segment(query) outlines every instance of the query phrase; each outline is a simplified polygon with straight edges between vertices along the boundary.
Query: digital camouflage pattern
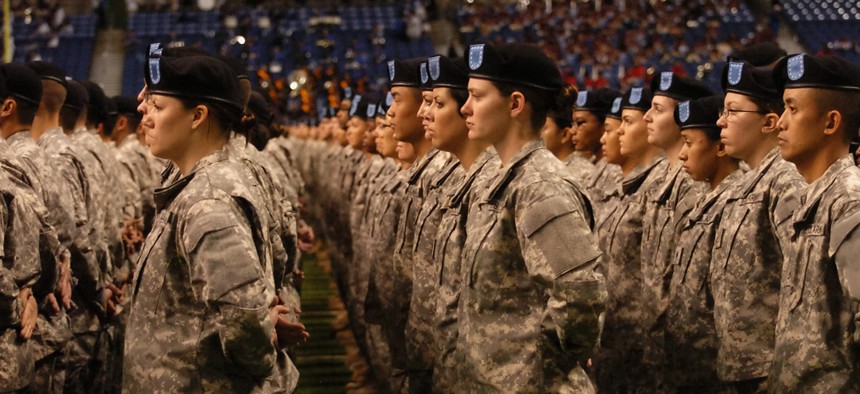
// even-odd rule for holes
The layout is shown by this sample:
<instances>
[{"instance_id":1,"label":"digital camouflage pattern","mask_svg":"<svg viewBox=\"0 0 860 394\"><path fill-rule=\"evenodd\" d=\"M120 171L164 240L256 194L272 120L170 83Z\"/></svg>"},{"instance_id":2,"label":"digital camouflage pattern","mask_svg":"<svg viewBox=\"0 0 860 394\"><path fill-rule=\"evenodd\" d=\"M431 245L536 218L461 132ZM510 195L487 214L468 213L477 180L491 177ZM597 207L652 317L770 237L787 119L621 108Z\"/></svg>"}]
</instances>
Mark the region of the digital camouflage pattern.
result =
<instances>
[{"instance_id":1,"label":"digital camouflage pattern","mask_svg":"<svg viewBox=\"0 0 860 394\"><path fill-rule=\"evenodd\" d=\"M458 331L458 320L457 311L460 295L461 273L461 255L466 236L466 226L469 211L473 201L486 189L487 183L499 168L500 162L494 148L489 148L476 158L468 172L447 190L440 208L442 214L435 239L432 253L435 270L433 278L436 289L434 322L439 333L438 355L433 372L433 392L457 392L460 384L458 373L460 365L454 356Z\"/></svg>"},{"instance_id":2,"label":"digital camouflage pattern","mask_svg":"<svg viewBox=\"0 0 860 394\"><path fill-rule=\"evenodd\" d=\"M648 193L662 183L668 163L664 155L659 155L650 162L635 169L622 180L619 188L604 205L596 227L600 247L603 253L601 269L609 290L604 323L599 349L594 361L595 375L599 387L611 391L627 391L643 385L641 370L635 368L642 363L643 352L648 341L644 331L642 311L643 301L643 289L642 266L645 262L641 259L642 227Z\"/></svg>"},{"instance_id":3,"label":"digital camouflage pattern","mask_svg":"<svg viewBox=\"0 0 860 394\"><path fill-rule=\"evenodd\" d=\"M821 177L806 188L797 191L798 198L790 199L793 203L781 205L776 217L785 217L792 211L787 223L793 247L787 255L783 266L773 365L768 379L768 390L774 392L810 392L823 393L860 391L860 348L857 335L858 298L844 286L852 282L845 276L847 267L856 266L856 256L835 256L834 228L839 226L840 219L848 218L860 211L860 170L854 165L851 155L846 155L831 165Z\"/></svg>"},{"instance_id":4,"label":"digital camouflage pattern","mask_svg":"<svg viewBox=\"0 0 860 394\"><path fill-rule=\"evenodd\" d=\"M776 216L778 206L786 201L789 195L806 185L794 165L781 158L778 148L774 148L755 169L751 171L730 191L716 237L711 264L710 285L714 299L714 314L719 342L716 364L720 379L727 382L747 380L767 376L773 357L774 338L779 299L780 276L785 254L793 247L785 227L777 228L785 219Z\"/></svg>"},{"instance_id":5,"label":"digital camouflage pattern","mask_svg":"<svg viewBox=\"0 0 860 394\"><path fill-rule=\"evenodd\" d=\"M681 392L707 391L721 385L716 369L717 341L713 304L713 296L709 283L710 266L713 246L727 197L727 191L743 177L744 173L739 169L730 174L715 188L703 196L686 216L679 219L679 235L673 260L673 273L667 295L666 328L666 351L669 361L669 381Z\"/></svg>"},{"instance_id":6,"label":"digital camouflage pattern","mask_svg":"<svg viewBox=\"0 0 860 394\"><path fill-rule=\"evenodd\" d=\"M595 170L595 165L593 161L588 159L581 153L577 151L571 154L566 158L562 162L569 172L569 173L579 185L585 185L591 175Z\"/></svg>"},{"instance_id":7,"label":"digital camouflage pattern","mask_svg":"<svg viewBox=\"0 0 860 394\"><path fill-rule=\"evenodd\" d=\"M462 378L467 391L492 392L527 392L572 390L576 392L590 392L594 390L587 380L572 388L568 375L587 361L597 343L606 299L606 287L602 276L597 270L601 256L591 231L593 223L590 203L570 176L538 139L525 145L497 175L469 214L463 251L459 330L456 356L462 360Z\"/></svg>"},{"instance_id":8,"label":"digital camouflage pattern","mask_svg":"<svg viewBox=\"0 0 860 394\"><path fill-rule=\"evenodd\" d=\"M269 254L267 214L253 210L259 203L239 163L231 161L226 150L219 150L200 160L188 175L180 177L156 191L155 199L159 210L155 225L140 254L126 334L123 391L134 392L204 392L221 391L264 392L271 390L267 381L276 365L276 354L272 341L274 327L268 316L268 307L275 294L268 287L262 265Z\"/></svg>"}]
</instances>

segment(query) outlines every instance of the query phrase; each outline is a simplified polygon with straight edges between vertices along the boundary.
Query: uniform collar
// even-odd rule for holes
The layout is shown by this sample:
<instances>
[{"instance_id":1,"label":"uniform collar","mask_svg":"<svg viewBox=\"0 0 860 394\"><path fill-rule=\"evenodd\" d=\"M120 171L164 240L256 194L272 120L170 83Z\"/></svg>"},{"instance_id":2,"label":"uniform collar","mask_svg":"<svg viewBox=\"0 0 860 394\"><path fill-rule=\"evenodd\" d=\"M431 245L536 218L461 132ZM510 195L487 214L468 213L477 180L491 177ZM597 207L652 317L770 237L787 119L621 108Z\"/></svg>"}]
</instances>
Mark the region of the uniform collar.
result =
<instances>
[{"instance_id":1,"label":"uniform collar","mask_svg":"<svg viewBox=\"0 0 860 394\"><path fill-rule=\"evenodd\" d=\"M793 214L793 221L795 225L813 220L819 204L825 191L840 177L840 174L850 168L855 166L852 156L849 153L833 163L825 172L822 177L810 184L801 198L801 207Z\"/></svg>"},{"instance_id":2,"label":"uniform collar","mask_svg":"<svg viewBox=\"0 0 860 394\"><path fill-rule=\"evenodd\" d=\"M407 170L407 182L411 185L417 183L425 169L440 151L434 148L431 148L424 157L422 157L420 161L412 164Z\"/></svg>"},{"instance_id":3,"label":"uniform collar","mask_svg":"<svg viewBox=\"0 0 860 394\"><path fill-rule=\"evenodd\" d=\"M489 188L486 196L486 200L492 200L501 192L510 180L513 174L514 169L519 167L520 163L525 161L530 155L540 149L546 149L542 139L538 138L532 140L527 143L513 156L508 165L501 170L499 174Z\"/></svg>"},{"instance_id":4,"label":"uniform collar","mask_svg":"<svg viewBox=\"0 0 860 394\"><path fill-rule=\"evenodd\" d=\"M621 187L623 193L629 195L634 193L639 190L640 187L656 167L666 161L666 157L664 153L661 153L656 156L645 166L638 166L626 177L622 180Z\"/></svg>"},{"instance_id":5,"label":"uniform collar","mask_svg":"<svg viewBox=\"0 0 860 394\"><path fill-rule=\"evenodd\" d=\"M175 198L194 178L199 171L215 163L227 160L229 156L228 152L223 148L213 152L199 160L188 174L179 178L167 185L154 190L154 196L156 207L159 211L163 209L171 203Z\"/></svg>"},{"instance_id":6,"label":"uniform collar","mask_svg":"<svg viewBox=\"0 0 860 394\"><path fill-rule=\"evenodd\" d=\"M755 170L753 170L753 173L748 175L750 177L748 182L744 186L739 196L745 196L752 192L752 191L759 182L774 164L778 160L782 160L780 152L778 147L775 147L768 153Z\"/></svg>"},{"instance_id":7,"label":"uniform collar","mask_svg":"<svg viewBox=\"0 0 860 394\"><path fill-rule=\"evenodd\" d=\"M687 216L691 223L697 220L701 220L709 210L730 187L737 184L737 181L742 178L745 174L743 170L738 169L727 176L715 189L708 192L699 202L691 212Z\"/></svg>"},{"instance_id":8,"label":"uniform collar","mask_svg":"<svg viewBox=\"0 0 860 394\"><path fill-rule=\"evenodd\" d=\"M670 169L665 180L660 188L654 195L651 201L661 201L665 202L671 197L671 193L674 188L674 185L678 182L680 182L680 179L683 175L683 167L679 165L674 169Z\"/></svg>"},{"instance_id":9,"label":"uniform collar","mask_svg":"<svg viewBox=\"0 0 860 394\"><path fill-rule=\"evenodd\" d=\"M27 139L32 140L31 130L24 130L16 133L6 139L6 142L11 145L17 141L24 141Z\"/></svg>"}]
</instances>

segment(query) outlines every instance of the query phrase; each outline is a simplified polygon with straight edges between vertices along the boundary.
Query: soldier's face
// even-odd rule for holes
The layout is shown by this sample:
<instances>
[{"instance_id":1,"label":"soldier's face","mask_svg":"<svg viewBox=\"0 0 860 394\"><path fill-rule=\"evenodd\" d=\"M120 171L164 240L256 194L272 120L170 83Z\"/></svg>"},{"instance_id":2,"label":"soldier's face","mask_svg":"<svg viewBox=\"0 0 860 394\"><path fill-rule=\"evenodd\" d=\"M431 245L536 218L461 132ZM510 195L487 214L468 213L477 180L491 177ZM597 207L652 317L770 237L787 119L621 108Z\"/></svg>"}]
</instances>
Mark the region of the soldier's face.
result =
<instances>
[{"instance_id":1,"label":"soldier's face","mask_svg":"<svg viewBox=\"0 0 860 394\"><path fill-rule=\"evenodd\" d=\"M568 128L561 129L553 118L548 116L546 122L543 127L540 134L542 139L543 139L548 150L552 153L557 156L564 150L565 144L569 144Z\"/></svg>"},{"instance_id":2,"label":"soldier's face","mask_svg":"<svg viewBox=\"0 0 860 394\"><path fill-rule=\"evenodd\" d=\"M574 144L577 151L596 152L600 147L600 140L603 130L603 126L595 115L588 111L574 111L574 123L576 126L576 132L573 138Z\"/></svg>"},{"instance_id":3,"label":"soldier's face","mask_svg":"<svg viewBox=\"0 0 860 394\"><path fill-rule=\"evenodd\" d=\"M683 162L683 168L690 176L694 181L706 181L712 179L716 173L718 168L718 153L720 150L720 146L719 142L710 140L705 131L698 129L688 129L681 132L684 143L679 155L679 159Z\"/></svg>"},{"instance_id":4,"label":"soldier's face","mask_svg":"<svg viewBox=\"0 0 860 394\"><path fill-rule=\"evenodd\" d=\"M680 137L679 127L674 120L674 112L677 104L677 100L661 95L653 97L651 108L646 113L644 118L647 126L648 138L648 143L660 149L666 150L675 145Z\"/></svg>"},{"instance_id":5,"label":"soldier's face","mask_svg":"<svg viewBox=\"0 0 860 394\"><path fill-rule=\"evenodd\" d=\"M424 131L425 135L423 136L427 139L431 139L428 133L428 127L432 121L432 117L431 110L433 103L433 91L422 90L421 93L422 100L417 114L419 118L421 118L422 123L422 127Z\"/></svg>"},{"instance_id":6,"label":"soldier's face","mask_svg":"<svg viewBox=\"0 0 860 394\"><path fill-rule=\"evenodd\" d=\"M465 117L466 123L469 130L469 139L483 141L491 144L499 141L504 137L511 119L509 97L502 96L501 92L488 80L478 79L470 79L468 85L469 96L461 111Z\"/></svg>"},{"instance_id":7,"label":"soldier's face","mask_svg":"<svg viewBox=\"0 0 860 394\"><path fill-rule=\"evenodd\" d=\"M435 88L432 92L433 100L431 105L427 112L430 120L427 130L430 137L431 144L438 149L451 152L461 148L468 142L468 135L469 131L464 119L459 111L459 106L456 100L451 93L450 88Z\"/></svg>"},{"instance_id":8,"label":"soldier's face","mask_svg":"<svg viewBox=\"0 0 860 394\"><path fill-rule=\"evenodd\" d=\"M724 145L727 154L732 157L740 159L748 158L750 152L754 152L763 137L761 133L766 123L766 116L753 112L738 112L725 116L721 116L716 124L721 127L721 141ZM732 92L728 92L724 100L724 108L728 110L758 110L757 105L746 96Z\"/></svg>"},{"instance_id":9,"label":"soldier's face","mask_svg":"<svg viewBox=\"0 0 860 394\"><path fill-rule=\"evenodd\" d=\"M641 111L633 109L624 109L622 112L622 118L621 125L618 130L619 138L620 153L625 156L630 157L639 156L649 149L647 126L644 120L645 113Z\"/></svg>"},{"instance_id":10,"label":"soldier's face","mask_svg":"<svg viewBox=\"0 0 860 394\"><path fill-rule=\"evenodd\" d=\"M409 87L399 86L395 86L390 89L393 100L391 105L387 114L391 119L396 138L400 141L411 142L419 142L424 136L424 132L421 123L421 119L417 115L422 99L418 89Z\"/></svg>"},{"instance_id":11,"label":"soldier's face","mask_svg":"<svg viewBox=\"0 0 860 394\"><path fill-rule=\"evenodd\" d=\"M390 158L397 158L397 145L398 141L395 139L393 127L391 126L390 119L386 117L386 118L382 123L379 129L380 136L377 140L377 149L382 156Z\"/></svg>"},{"instance_id":12,"label":"soldier's face","mask_svg":"<svg viewBox=\"0 0 860 394\"><path fill-rule=\"evenodd\" d=\"M783 96L785 110L776 125L780 131L778 137L781 154L784 159L790 162L796 163L807 160L815 155L817 150L823 145L825 137L823 131L827 122L826 112L821 111L815 99L815 90L810 88L785 89Z\"/></svg>"},{"instance_id":13,"label":"soldier's face","mask_svg":"<svg viewBox=\"0 0 860 394\"><path fill-rule=\"evenodd\" d=\"M346 133L346 138L349 145L350 146L355 149L363 149L363 143L366 131L367 131L367 122L358 117L351 117L348 123L348 127Z\"/></svg>"},{"instance_id":14,"label":"soldier's face","mask_svg":"<svg viewBox=\"0 0 860 394\"><path fill-rule=\"evenodd\" d=\"M152 94L147 96L146 112L145 110L141 123L146 133L146 143L150 148L151 153L157 157L174 161L182 157L184 151L189 147L194 113L193 109L186 109L178 99L168 96Z\"/></svg>"},{"instance_id":15,"label":"soldier's face","mask_svg":"<svg viewBox=\"0 0 860 394\"><path fill-rule=\"evenodd\" d=\"M602 155L608 163L620 165L624 163L625 159L620 152L620 137L618 132L621 122L620 120L612 118L605 118L603 134L600 141L602 146Z\"/></svg>"}]
</instances>

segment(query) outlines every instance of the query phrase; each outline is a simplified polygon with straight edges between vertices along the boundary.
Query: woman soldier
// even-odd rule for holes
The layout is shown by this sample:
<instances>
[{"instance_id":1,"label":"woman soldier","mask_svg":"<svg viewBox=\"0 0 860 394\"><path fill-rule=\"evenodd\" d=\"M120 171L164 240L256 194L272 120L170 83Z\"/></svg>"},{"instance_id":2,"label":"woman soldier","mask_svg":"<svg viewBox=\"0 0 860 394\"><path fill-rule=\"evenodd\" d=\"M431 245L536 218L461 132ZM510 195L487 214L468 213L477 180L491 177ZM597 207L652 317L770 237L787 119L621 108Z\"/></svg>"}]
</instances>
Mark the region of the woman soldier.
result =
<instances>
[{"instance_id":1,"label":"woman soldier","mask_svg":"<svg viewBox=\"0 0 860 394\"><path fill-rule=\"evenodd\" d=\"M469 97L461 111L466 117L470 139L492 144L499 156L502 168L470 210L466 226L466 239L463 246L462 279L456 356L461 360L462 379L467 391L490 392L530 392L535 390L585 392L594 390L579 364L584 365L597 343L606 294L603 278L596 271L601 255L593 241L591 204L564 167L543 145L538 134L546 120L546 111L562 87L560 74L553 62L537 47L523 44L475 44L468 49Z\"/></svg>"},{"instance_id":2,"label":"woman soldier","mask_svg":"<svg viewBox=\"0 0 860 394\"><path fill-rule=\"evenodd\" d=\"M173 163L179 173L154 192L158 213L154 226L141 251L132 298L125 347L123 390L132 392L271 391L266 382L276 363L274 324L279 308L273 308L271 317L269 306L276 298L273 290L267 287L261 262L270 258L267 214L251 209L260 205L246 180L240 163L229 158L226 147L230 131L241 118L243 107L242 89L229 66L209 56L161 57L157 48L151 55L145 68L146 94L139 110L144 114L142 122L152 154Z\"/></svg>"},{"instance_id":3,"label":"woman soldier","mask_svg":"<svg viewBox=\"0 0 860 394\"><path fill-rule=\"evenodd\" d=\"M438 56L427 60L433 88L433 104L428 111L428 132L434 147L452 154L462 174L439 198L441 217L432 253L432 285L435 290L433 301L435 310L431 311L438 346L433 375L433 392L457 392L458 382L456 373L458 365L452 356L456 345L457 329L457 307L460 289L460 255L465 237L466 214L473 196L481 191L486 181L498 168L498 160L493 149L488 149L488 143L468 139L468 128L460 109L467 100L468 69L465 61Z\"/></svg>"},{"instance_id":4,"label":"woman soldier","mask_svg":"<svg viewBox=\"0 0 860 394\"><path fill-rule=\"evenodd\" d=\"M672 261L672 275L667 297L665 350L668 358L668 379L678 392L717 393L727 389L718 379L715 366L717 338L713 314L713 296L708 281L712 249L717 241L717 230L729 191L743 176L743 171L739 170L738 160L727 155L720 141L720 130L716 123L723 98L718 95L695 100L679 102L674 115L684 141L679 156L684 170L693 181L704 183L707 191L695 202L695 206L686 217L679 218L677 245Z\"/></svg>"},{"instance_id":5,"label":"woman soldier","mask_svg":"<svg viewBox=\"0 0 860 394\"><path fill-rule=\"evenodd\" d=\"M718 234L722 234L722 241L716 244L713 252L710 282L714 299L714 315L719 341L716 364L720 380L731 383L738 392L752 392L765 391L765 383L773 357L781 271L785 254L791 243L786 232L777 231L777 224L783 219L776 216L777 206L804 183L795 166L782 158L778 146L778 120L784 109L781 97L777 91L769 67L755 68L748 63L730 62L723 70L722 84L726 94L717 124L722 128L721 139L727 154L746 163L751 169L728 198Z\"/></svg>"}]
</instances>

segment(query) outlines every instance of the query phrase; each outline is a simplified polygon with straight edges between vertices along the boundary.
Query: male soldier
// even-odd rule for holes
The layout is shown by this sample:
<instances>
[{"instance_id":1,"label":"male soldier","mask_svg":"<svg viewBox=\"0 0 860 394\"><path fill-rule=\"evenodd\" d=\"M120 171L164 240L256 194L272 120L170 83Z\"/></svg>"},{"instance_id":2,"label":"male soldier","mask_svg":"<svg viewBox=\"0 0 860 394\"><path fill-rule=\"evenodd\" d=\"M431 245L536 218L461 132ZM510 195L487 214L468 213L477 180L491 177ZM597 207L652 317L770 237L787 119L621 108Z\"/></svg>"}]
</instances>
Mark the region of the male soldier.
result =
<instances>
[{"instance_id":1,"label":"male soldier","mask_svg":"<svg viewBox=\"0 0 860 394\"><path fill-rule=\"evenodd\" d=\"M474 44L466 53L470 70L468 87L469 97L462 109L469 129L469 139L491 143L498 154L502 168L469 212L463 249L462 286L459 308L460 322L456 354L462 361L463 382L470 392L530 392L538 389L553 392L590 392L594 390L582 369L597 344L606 297L605 282L597 270L601 254L595 245L592 232L593 218L590 202L564 167L543 145L538 133L546 120L547 108L562 87L561 75L553 62L537 47L523 44Z\"/></svg>"},{"instance_id":2,"label":"male soldier","mask_svg":"<svg viewBox=\"0 0 860 394\"><path fill-rule=\"evenodd\" d=\"M860 336L858 332L858 303L860 299L857 258L860 242L857 229L860 217L860 172L847 152L860 127L860 68L841 58L798 54L783 59L774 67L773 76L778 89L782 92L786 109L778 122L780 153L784 159L794 164L809 186L796 192L797 197L781 207L778 214L792 212L787 224L793 247L787 254L782 272L780 298L773 366L769 375L768 390L775 392L860 392Z\"/></svg>"},{"instance_id":3,"label":"male soldier","mask_svg":"<svg viewBox=\"0 0 860 394\"><path fill-rule=\"evenodd\" d=\"M722 71L722 85L726 94L721 115L717 123L722 128L721 137L727 154L745 162L751 170L729 193L713 250L710 284L714 301L714 315L719 341L717 368L721 381L729 382L740 392L763 392L773 357L774 338L779 299L780 275L785 256L792 247L785 228L776 228L787 219L776 217L777 207L787 201L787 197L805 185L794 165L782 159L779 152L777 123L784 107L774 84L770 67L753 67L750 63L732 61Z\"/></svg>"},{"instance_id":4,"label":"male soldier","mask_svg":"<svg viewBox=\"0 0 860 394\"><path fill-rule=\"evenodd\" d=\"M70 263L72 252L79 257L82 249L86 249L86 242L81 238L73 218L73 205L67 183L58 181L51 158L32 139L30 127L40 105L31 103L24 99L27 91L41 90L42 84L38 75L26 66L15 64L3 65L3 69L11 94L8 99L15 103L5 108L0 120L5 138L17 159L24 164L21 168L26 174L26 182L35 192L47 209L46 221L56 230L61 247L58 251L41 250L42 276L33 293L47 306L40 315L32 348L37 365L37 378L33 388L49 389L52 379L56 386L62 386L62 373L53 374L53 365L60 349L66 344L57 338L70 339L68 320L62 312L71 307L71 270ZM49 88L40 100L46 107L57 108L62 105L63 95ZM36 63L37 67L51 67L45 63Z\"/></svg>"},{"instance_id":5,"label":"male soldier","mask_svg":"<svg viewBox=\"0 0 860 394\"><path fill-rule=\"evenodd\" d=\"M617 185L620 181L620 168L615 165L611 165L602 159L603 155L601 150L600 139L604 131L604 124L607 116L612 108L614 100L620 96L619 92L613 89L605 88L599 88L594 90L578 92L573 115L573 119L576 130L573 140L577 152L590 161L592 165L579 181L583 187L590 195L595 205L595 211L599 213L608 190L604 189L606 184Z\"/></svg>"},{"instance_id":6,"label":"male soldier","mask_svg":"<svg viewBox=\"0 0 860 394\"><path fill-rule=\"evenodd\" d=\"M674 122L673 114L678 102L700 98L712 95L709 89L699 81L678 76L671 72L662 72L651 81L651 89L653 96L650 108L644 117L648 132L648 142L665 153L668 163L663 183L648 192L643 223L642 250L642 264L644 291L642 295L645 333L654 339L650 342L659 349L651 349L658 353L661 346L658 342L663 335L665 304L665 291L671 277L671 259L674 254L678 220L686 215L701 191L701 187L696 187L682 169L678 154L684 143L678 125ZM653 368L642 372L659 371Z\"/></svg>"},{"instance_id":7,"label":"male soldier","mask_svg":"<svg viewBox=\"0 0 860 394\"><path fill-rule=\"evenodd\" d=\"M408 349L400 347L409 342L404 338L409 306L411 300L413 273L412 252L419 211L432 180L441 170L448 158L447 154L434 149L426 138L419 114L422 102L420 87L420 65L427 59L410 59L405 61L393 60L388 63L389 78L393 100L388 112L394 131L395 138L412 146L417 157L406 173L405 196L394 247L394 264L397 280L394 294L399 294L391 328L394 336L389 339L395 368L409 369L410 390L426 390L432 385L431 378L426 369L417 365L413 368L407 364Z\"/></svg>"}]
</instances>

